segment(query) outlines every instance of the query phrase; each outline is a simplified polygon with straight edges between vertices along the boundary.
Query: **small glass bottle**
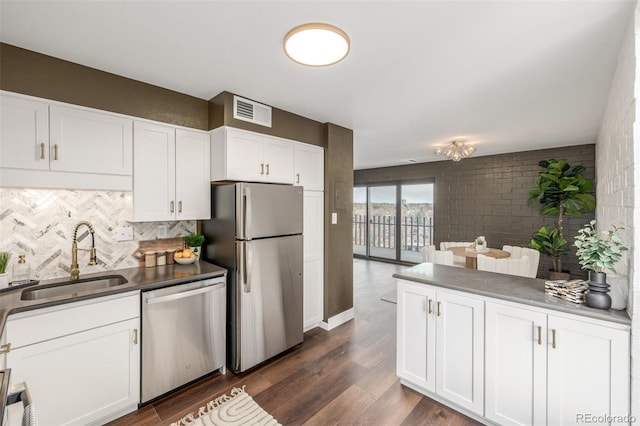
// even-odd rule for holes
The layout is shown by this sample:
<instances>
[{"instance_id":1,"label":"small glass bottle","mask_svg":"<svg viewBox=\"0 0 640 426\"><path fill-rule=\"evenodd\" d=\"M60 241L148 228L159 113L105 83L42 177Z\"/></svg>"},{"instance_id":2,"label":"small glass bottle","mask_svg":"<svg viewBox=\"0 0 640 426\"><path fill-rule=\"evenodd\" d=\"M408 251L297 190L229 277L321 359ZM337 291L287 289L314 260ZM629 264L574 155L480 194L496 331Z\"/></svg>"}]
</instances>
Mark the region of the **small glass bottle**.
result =
<instances>
[{"instance_id":1,"label":"small glass bottle","mask_svg":"<svg viewBox=\"0 0 640 426\"><path fill-rule=\"evenodd\" d=\"M17 263L13 266L12 275L12 285L28 283L30 279L30 268L29 264L25 261L25 255L19 255L19 259Z\"/></svg>"}]
</instances>

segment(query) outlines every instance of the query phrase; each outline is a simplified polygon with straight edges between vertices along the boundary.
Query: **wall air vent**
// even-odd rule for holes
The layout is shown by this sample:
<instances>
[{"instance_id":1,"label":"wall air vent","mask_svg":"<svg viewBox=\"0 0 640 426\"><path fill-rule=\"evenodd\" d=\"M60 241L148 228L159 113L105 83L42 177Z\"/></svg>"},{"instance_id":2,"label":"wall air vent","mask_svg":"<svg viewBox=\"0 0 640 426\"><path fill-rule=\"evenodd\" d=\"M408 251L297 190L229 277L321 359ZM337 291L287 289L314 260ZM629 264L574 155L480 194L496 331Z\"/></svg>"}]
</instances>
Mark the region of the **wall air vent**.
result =
<instances>
[{"instance_id":1,"label":"wall air vent","mask_svg":"<svg viewBox=\"0 0 640 426\"><path fill-rule=\"evenodd\" d=\"M250 100L234 96L234 118L241 120L268 127L271 127L272 119L272 108L269 106L263 105Z\"/></svg>"}]
</instances>

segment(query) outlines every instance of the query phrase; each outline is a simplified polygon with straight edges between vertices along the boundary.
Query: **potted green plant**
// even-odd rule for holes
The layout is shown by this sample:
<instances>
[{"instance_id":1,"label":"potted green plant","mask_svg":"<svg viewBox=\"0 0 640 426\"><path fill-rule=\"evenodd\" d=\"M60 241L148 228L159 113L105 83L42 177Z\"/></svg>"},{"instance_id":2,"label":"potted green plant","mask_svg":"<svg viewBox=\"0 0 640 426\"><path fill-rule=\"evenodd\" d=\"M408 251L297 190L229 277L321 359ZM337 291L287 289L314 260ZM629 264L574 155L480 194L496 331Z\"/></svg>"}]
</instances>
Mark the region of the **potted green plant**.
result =
<instances>
[{"instance_id":1,"label":"potted green plant","mask_svg":"<svg viewBox=\"0 0 640 426\"><path fill-rule=\"evenodd\" d=\"M196 232L188 235L184 237L186 244L196 256L196 259L199 260L201 252L201 246L204 244L205 238L202 234Z\"/></svg>"},{"instance_id":2,"label":"potted green plant","mask_svg":"<svg viewBox=\"0 0 640 426\"><path fill-rule=\"evenodd\" d=\"M486 249L486 240L483 238L485 237L477 237L475 240L476 251L481 251L485 249Z\"/></svg>"},{"instance_id":3,"label":"potted green plant","mask_svg":"<svg viewBox=\"0 0 640 426\"><path fill-rule=\"evenodd\" d=\"M614 226L608 231L602 235L595 229L596 221L592 220L578 231L574 244L577 249L578 260L582 268L589 271L589 290L585 297L585 302L588 306L601 309L609 309L611 306L611 297L607 294L609 291L609 286L606 281L606 271L609 270L616 272L614 266L620 259L623 251L627 250L622 241L618 232L621 228Z\"/></svg>"},{"instance_id":4,"label":"potted green plant","mask_svg":"<svg viewBox=\"0 0 640 426\"><path fill-rule=\"evenodd\" d=\"M6 288L9 282L8 275L6 271L9 262L11 257L11 252L0 251L0 288Z\"/></svg>"},{"instance_id":5,"label":"potted green plant","mask_svg":"<svg viewBox=\"0 0 640 426\"><path fill-rule=\"evenodd\" d=\"M541 253L550 257L552 261L553 269L550 273L550 279L554 280L565 279L569 279L569 274L560 271L559 263L562 255L569 251L566 247L568 241L561 237L559 231L556 229L551 229L543 226L535 233L529 244L529 247Z\"/></svg>"},{"instance_id":6,"label":"potted green plant","mask_svg":"<svg viewBox=\"0 0 640 426\"><path fill-rule=\"evenodd\" d=\"M557 216L557 243L562 241L567 242L564 236L564 224L565 216L581 217L583 211L594 211L596 202L593 195L589 193L593 188L593 182L583 176L585 169L582 165L570 166L565 159L561 160L550 159L541 161L537 164L545 169L535 179L535 187L529 191L528 207L539 207L541 216ZM562 255L569 250L560 250L553 263L554 272L562 273ZM550 237L552 230L546 228ZM548 253L539 250L543 255ZM535 247L530 245L531 248L538 249ZM542 227L536 234L540 233Z\"/></svg>"}]
</instances>

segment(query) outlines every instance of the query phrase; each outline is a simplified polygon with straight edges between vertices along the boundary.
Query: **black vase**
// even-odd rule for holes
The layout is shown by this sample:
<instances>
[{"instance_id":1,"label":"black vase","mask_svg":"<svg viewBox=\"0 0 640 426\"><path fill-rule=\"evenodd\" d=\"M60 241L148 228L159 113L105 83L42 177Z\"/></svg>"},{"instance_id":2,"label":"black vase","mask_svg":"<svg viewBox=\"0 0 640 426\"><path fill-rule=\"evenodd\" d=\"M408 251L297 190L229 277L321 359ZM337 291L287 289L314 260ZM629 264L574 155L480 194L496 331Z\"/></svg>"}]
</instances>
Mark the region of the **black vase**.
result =
<instances>
[{"instance_id":1,"label":"black vase","mask_svg":"<svg viewBox=\"0 0 640 426\"><path fill-rule=\"evenodd\" d=\"M606 273L601 272L589 271L589 290L585 296L585 302L587 306L599 309L609 309L611 306L611 297L607 294L609 291L609 284L606 283Z\"/></svg>"}]
</instances>

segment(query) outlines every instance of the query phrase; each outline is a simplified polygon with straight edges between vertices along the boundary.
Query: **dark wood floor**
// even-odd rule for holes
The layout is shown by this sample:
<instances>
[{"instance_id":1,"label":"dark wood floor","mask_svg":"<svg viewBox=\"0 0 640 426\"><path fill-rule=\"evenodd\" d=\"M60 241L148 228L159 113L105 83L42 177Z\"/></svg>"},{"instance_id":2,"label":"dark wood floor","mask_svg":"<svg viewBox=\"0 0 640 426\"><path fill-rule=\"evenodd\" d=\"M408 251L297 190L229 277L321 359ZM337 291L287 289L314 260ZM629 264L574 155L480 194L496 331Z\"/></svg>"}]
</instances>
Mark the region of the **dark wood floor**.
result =
<instances>
[{"instance_id":1,"label":"dark wood floor","mask_svg":"<svg viewBox=\"0 0 640 426\"><path fill-rule=\"evenodd\" d=\"M475 421L414 391L400 385L395 373L396 304L379 300L381 296L396 287L391 274L406 267L358 259L354 261L355 319L328 332L317 328L306 333L304 342L301 346L247 374L237 376L230 372L223 376L217 373L168 397L112 422L111 425L167 425L196 410L218 396L229 392L234 387L246 386L246 390L257 403L284 425L353 425L476 425Z\"/></svg>"}]
</instances>

